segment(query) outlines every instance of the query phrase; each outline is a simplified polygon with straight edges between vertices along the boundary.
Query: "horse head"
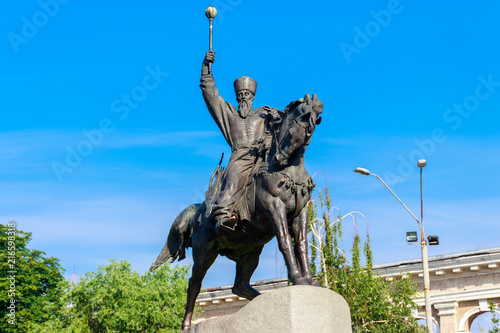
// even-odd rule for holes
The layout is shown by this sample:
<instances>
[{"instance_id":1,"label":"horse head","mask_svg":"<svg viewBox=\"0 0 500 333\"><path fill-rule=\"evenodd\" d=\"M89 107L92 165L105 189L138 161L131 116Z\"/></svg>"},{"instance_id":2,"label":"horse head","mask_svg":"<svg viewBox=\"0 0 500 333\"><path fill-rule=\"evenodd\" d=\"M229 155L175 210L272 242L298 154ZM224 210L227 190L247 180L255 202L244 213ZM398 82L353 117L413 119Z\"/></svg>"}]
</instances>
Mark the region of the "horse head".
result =
<instances>
[{"instance_id":1,"label":"horse head","mask_svg":"<svg viewBox=\"0 0 500 333\"><path fill-rule=\"evenodd\" d=\"M280 169L286 166L292 160L294 155L299 149L308 145L315 130L316 125L320 124L323 104L314 93L312 98L307 93L304 98L290 103L283 111L283 115L280 120L271 124L274 128L274 155L271 162L273 166Z\"/></svg>"}]
</instances>

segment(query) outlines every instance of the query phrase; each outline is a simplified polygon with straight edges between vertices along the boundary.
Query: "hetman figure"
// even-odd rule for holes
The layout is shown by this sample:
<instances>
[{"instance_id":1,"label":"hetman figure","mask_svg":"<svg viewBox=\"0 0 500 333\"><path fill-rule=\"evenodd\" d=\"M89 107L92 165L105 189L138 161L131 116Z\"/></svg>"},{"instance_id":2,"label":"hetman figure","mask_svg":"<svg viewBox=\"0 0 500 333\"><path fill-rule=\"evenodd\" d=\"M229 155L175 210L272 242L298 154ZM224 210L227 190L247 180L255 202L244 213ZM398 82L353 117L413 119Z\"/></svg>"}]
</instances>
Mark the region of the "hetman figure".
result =
<instances>
[{"instance_id":1,"label":"hetman figure","mask_svg":"<svg viewBox=\"0 0 500 333\"><path fill-rule=\"evenodd\" d=\"M231 103L227 102L220 96L213 77L209 70L209 64L214 63L215 51L208 51L205 56L202 67L201 82L200 86L208 109L232 150L231 156L226 169L226 178L222 185L221 191L213 207L208 219L215 222L215 228L217 233L224 231L233 231L237 221L233 213L241 199L247 184L253 177L256 165L270 146L271 140L270 134L266 129L266 119L268 115L273 119L278 120L280 116L277 109L266 106L253 109L253 102L257 88L257 82L246 75L235 80L234 87L238 104L238 110Z\"/></svg>"}]
</instances>

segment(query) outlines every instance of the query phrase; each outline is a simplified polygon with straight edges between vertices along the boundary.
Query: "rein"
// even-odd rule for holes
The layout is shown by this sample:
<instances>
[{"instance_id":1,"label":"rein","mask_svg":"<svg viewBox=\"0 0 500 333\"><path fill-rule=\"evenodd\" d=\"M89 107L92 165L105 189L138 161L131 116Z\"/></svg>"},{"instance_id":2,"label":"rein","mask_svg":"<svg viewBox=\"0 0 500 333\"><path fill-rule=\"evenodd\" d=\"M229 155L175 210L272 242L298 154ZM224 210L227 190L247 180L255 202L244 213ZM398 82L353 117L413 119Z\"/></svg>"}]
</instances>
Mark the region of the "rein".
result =
<instances>
[{"instance_id":1,"label":"rein","mask_svg":"<svg viewBox=\"0 0 500 333\"><path fill-rule=\"evenodd\" d=\"M287 134L289 135L289 132L292 127L296 124L302 128L306 128L308 125L307 123L303 123L300 121L305 114L307 114L307 112L303 114L297 117L296 117L289 122L286 129L286 134L285 135L280 142L276 142L276 151L288 160L290 157L281 147L282 144L285 139ZM280 132L281 132L281 128L277 129L279 130L275 131L275 135ZM289 112L286 117L288 118L290 116Z\"/></svg>"}]
</instances>

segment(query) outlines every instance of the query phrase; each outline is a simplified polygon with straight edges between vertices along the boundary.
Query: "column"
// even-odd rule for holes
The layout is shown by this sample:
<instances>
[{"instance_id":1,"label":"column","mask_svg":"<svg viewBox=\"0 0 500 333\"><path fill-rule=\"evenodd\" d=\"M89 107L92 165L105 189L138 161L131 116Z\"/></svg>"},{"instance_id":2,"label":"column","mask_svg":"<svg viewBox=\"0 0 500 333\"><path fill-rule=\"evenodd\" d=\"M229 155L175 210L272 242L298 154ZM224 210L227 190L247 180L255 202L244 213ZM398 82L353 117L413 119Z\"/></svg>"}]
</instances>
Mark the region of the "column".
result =
<instances>
[{"instance_id":1,"label":"column","mask_svg":"<svg viewBox=\"0 0 500 333\"><path fill-rule=\"evenodd\" d=\"M438 313L440 320L440 333L457 333L457 320L456 316L457 312L456 310L458 307L458 302L443 302L441 303L434 303L433 306L440 312Z\"/></svg>"}]
</instances>

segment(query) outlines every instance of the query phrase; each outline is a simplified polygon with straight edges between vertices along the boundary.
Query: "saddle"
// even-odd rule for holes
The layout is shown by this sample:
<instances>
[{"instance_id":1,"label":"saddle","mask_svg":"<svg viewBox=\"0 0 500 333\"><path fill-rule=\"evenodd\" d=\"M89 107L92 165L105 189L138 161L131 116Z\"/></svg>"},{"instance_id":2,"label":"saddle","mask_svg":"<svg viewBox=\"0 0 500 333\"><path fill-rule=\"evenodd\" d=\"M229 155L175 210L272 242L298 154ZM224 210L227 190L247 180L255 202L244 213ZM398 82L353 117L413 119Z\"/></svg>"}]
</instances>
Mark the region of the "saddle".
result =
<instances>
[{"instance_id":1,"label":"saddle","mask_svg":"<svg viewBox=\"0 0 500 333\"><path fill-rule=\"evenodd\" d=\"M251 224L252 216L251 212L255 211L255 171L253 171L249 176L246 186L241 198L232 209L232 213L236 216L238 220L237 225L247 234L252 237L258 237L256 228ZM222 157L209 182L209 188L205 193L205 212L199 216L198 221L204 228L215 229L215 221L208 218L210 216L213 207L220 193L226 177L226 170L221 167ZM258 169L261 163L257 163L254 167L254 170Z\"/></svg>"}]
</instances>

